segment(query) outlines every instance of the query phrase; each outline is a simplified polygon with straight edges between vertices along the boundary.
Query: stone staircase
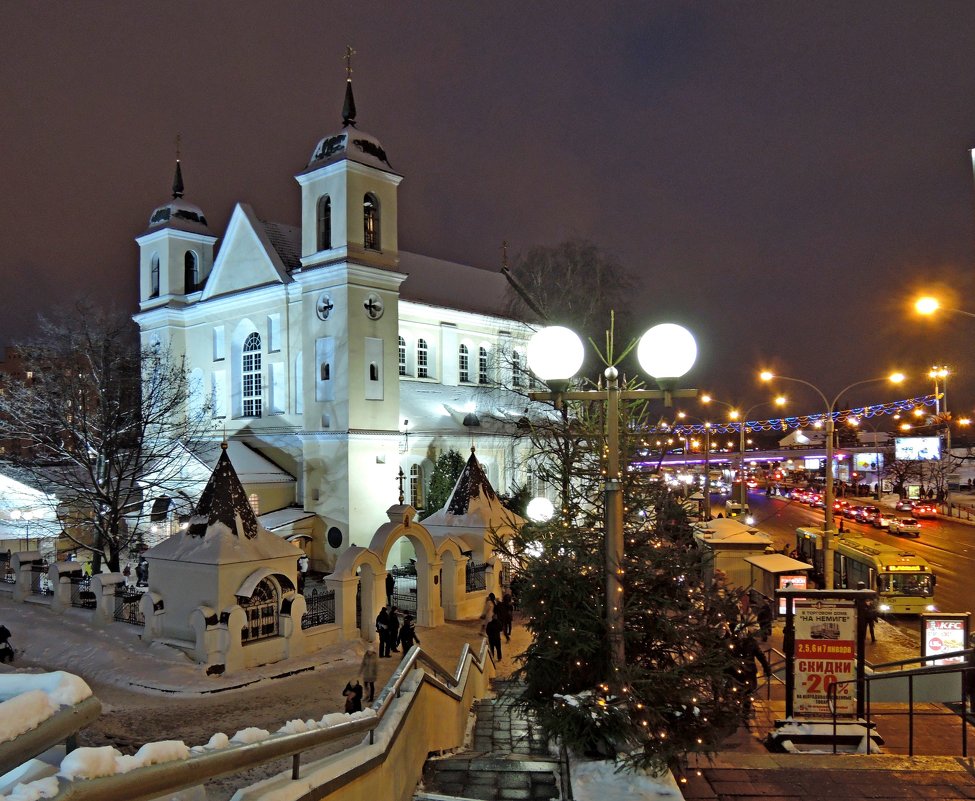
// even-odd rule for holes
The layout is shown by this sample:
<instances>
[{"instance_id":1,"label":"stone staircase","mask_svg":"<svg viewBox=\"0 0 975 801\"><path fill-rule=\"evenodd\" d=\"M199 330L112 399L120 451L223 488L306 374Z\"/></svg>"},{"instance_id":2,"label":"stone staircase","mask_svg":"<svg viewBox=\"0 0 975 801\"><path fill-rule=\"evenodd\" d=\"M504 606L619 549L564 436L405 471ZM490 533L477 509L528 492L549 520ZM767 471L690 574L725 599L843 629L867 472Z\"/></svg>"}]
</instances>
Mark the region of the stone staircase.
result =
<instances>
[{"instance_id":1,"label":"stone staircase","mask_svg":"<svg viewBox=\"0 0 975 801\"><path fill-rule=\"evenodd\" d=\"M476 719L471 750L455 754L445 758L428 760L425 766L422 787L414 796L414 801L543 801L561 798L559 787L559 761L549 751L548 744L537 724L514 706L513 698L521 690L519 685L505 681L494 681L495 698L479 700L475 705Z\"/></svg>"}]
</instances>

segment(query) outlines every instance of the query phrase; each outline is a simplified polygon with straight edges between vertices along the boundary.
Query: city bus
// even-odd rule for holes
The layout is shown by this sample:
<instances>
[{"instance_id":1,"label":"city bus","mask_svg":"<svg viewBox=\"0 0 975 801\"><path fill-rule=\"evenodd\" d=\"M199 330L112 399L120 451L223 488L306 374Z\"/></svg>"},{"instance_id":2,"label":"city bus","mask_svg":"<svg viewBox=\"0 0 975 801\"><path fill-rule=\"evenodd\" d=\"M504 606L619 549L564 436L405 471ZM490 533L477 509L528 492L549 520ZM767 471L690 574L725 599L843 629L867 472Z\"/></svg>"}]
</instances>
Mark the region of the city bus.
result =
<instances>
[{"instance_id":1,"label":"city bus","mask_svg":"<svg viewBox=\"0 0 975 801\"><path fill-rule=\"evenodd\" d=\"M834 534L833 587L839 589L856 589L860 582L878 592L878 607L881 612L895 614L915 614L936 611L934 594L936 579L933 569L925 558L901 547L858 536L838 536ZM818 572L822 573L822 529L799 527L796 531L798 558L812 563Z\"/></svg>"}]
</instances>

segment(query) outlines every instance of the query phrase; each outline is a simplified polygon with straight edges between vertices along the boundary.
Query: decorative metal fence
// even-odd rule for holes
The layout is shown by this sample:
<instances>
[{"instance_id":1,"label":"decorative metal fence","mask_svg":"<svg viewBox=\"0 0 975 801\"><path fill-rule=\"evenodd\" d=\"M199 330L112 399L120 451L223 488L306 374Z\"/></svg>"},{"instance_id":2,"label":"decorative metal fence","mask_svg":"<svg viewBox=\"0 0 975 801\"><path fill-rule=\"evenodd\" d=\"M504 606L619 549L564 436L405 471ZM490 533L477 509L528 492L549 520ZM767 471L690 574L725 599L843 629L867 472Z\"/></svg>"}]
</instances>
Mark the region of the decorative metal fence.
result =
<instances>
[{"instance_id":1,"label":"decorative metal fence","mask_svg":"<svg viewBox=\"0 0 975 801\"><path fill-rule=\"evenodd\" d=\"M17 580L17 575L8 564L3 567L0 571L0 582L7 584L16 584Z\"/></svg>"},{"instance_id":2,"label":"decorative metal fence","mask_svg":"<svg viewBox=\"0 0 975 801\"><path fill-rule=\"evenodd\" d=\"M256 587L250 599L240 604L247 618L246 624L242 629L241 635L242 643L246 644L257 640L277 636L279 629L278 604L277 594L274 588L267 579L263 579Z\"/></svg>"},{"instance_id":3,"label":"decorative metal fence","mask_svg":"<svg viewBox=\"0 0 975 801\"><path fill-rule=\"evenodd\" d=\"M44 563L40 565L31 565L31 571L30 590L31 594L46 596L53 595L53 587L47 575L48 565Z\"/></svg>"},{"instance_id":4,"label":"decorative metal fence","mask_svg":"<svg viewBox=\"0 0 975 801\"><path fill-rule=\"evenodd\" d=\"M115 595L114 616L114 621L143 626L145 623L145 618L140 609L140 602L143 594L142 592L129 589Z\"/></svg>"},{"instance_id":5,"label":"decorative metal fence","mask_svg":"<svg viewBox=\"0 0 975 801\"><path fill-rule=\"evenodd\" d=\"M486 580L485 573L487 566L486 564L476 564L468 563L466 570L466 590L468 593L486 589Z\"/></svg>"},{"instance_id":6,"label":"decorative metal fence","mask_svg":"<svg viewBox=\"0 0 975 801\"><path fill-rule=\"evenodd\" d=\"M415 616L417 608L417 596L414 591L406 594L393 593L392 598L392 604L402 612L410 613Z\"/></svg>"},{"instance_id":7,"label":"decorative metal fence","mask_svg":"<svg viewBox=\"0 0 975 801\"><path fill-rule=\"evenodd\" d=\"M335 622L335 590L325 590L321 595L315 588L310 596L305 597L307 609L301 620L301 626L303 630Z\"/></svg>"},{"instance_id":8,"label":"decorative metal fence","mask_svg":"<svg viewBox=\"0 0 975 801\"><path fill-rule=\"evenodd\" d=\"M81 608L94 609L96 605L95 595L91 590L91 578L88 576L70 576L71 589L70 600L72 606Z\"/></svg>"}]
</instances>

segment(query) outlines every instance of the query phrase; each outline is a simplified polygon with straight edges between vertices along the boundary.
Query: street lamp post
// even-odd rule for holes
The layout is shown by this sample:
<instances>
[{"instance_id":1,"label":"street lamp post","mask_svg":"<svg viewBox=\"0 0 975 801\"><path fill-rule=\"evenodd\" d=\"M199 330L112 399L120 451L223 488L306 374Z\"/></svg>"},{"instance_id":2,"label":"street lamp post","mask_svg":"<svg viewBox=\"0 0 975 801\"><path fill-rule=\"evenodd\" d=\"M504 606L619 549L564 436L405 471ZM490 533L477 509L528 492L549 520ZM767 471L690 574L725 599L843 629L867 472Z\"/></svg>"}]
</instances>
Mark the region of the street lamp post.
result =
<instances>
[{"instance_id":1,"label":"street lamp post","mask_svg":"<svg viewBox=\"0 0 975 801\"><path fill-rule=\"evenodd\" d=\"M606 402L607 473L604 484L606 621L610 643L614 686L625 664L623 628L622 562L623 558L623 499L620 479L619 400L663 399L666 406L671 406L673 397L692 397L696 390L675 390L676 381L690 369L696 358L697 348L693 337L685 328L672 324L660 324L647 331L636 344L638 361L643 369L656 380L661 390L620 390L617 364L633 348L631 344L615 361L612 352L607 354L605 374L606 389L568 391L569 383L583 363L584 348L578 336L568 328L553 326L541 329L531 338L527 350L528 365L534 374L548 385L551 392L529 392L531 399L551 401L560 409L565 401L590 401L600 398Z\"/></svg>"},{"instance_id":2,"label":"street lamp post","mask_svg":"<svg viewBox=\"0 0 975 801\"><path fill-rule=\"evenodd\" d=\"M761 379L766 382L775 379L801 384L813 390L823 401L825 412L825 426L826 438L825 449L826 469L824 501L823 544L823 569L825 589L833 589L833 572L830 557L834 519L834 485L833 480L834 434L835 428L833 416L833 409L845 393L857 386L889 380L895 383L903 382L904 376L900 373L894 373L887 377L873 378L851 383L836 394L832 402L828 401L824 393L816 386L802 379L783 376L764 371L760 375Z\"/></svg>"},{"instance_id":3,"label":"street lamp post","mask_svg":"<svg viewBox=\"0 0 975 801\"><path fill-rule=\"evenodd\" d=\"M26 543L25 547L26 551L30 551L30 520L34 517L34 513L30 510L13 509L10 513L11 518L18 520L24 520L26 527L26 532L25 537Z\"/></svg>"},{"instance_id":4,"label":"street lamp post","mask_svg":"<svg viewBox=\"0 0 975 801\"><path fill-rule=\"evenodd\" d=\"M704 480L703 485L704 507L704 518L707 522L712 519L711 511L710 452L711 444L710 444L711 422L698 418L690 418L698 420L702 425L704 436ZM682 420L688 418L685 412L679 412L677 417ZM685 442L690 442L688 438L685 431ZM685 447L685 454L690 449ZM687 460L685 457L685 464Z\"/></svg>"}]
</instances>

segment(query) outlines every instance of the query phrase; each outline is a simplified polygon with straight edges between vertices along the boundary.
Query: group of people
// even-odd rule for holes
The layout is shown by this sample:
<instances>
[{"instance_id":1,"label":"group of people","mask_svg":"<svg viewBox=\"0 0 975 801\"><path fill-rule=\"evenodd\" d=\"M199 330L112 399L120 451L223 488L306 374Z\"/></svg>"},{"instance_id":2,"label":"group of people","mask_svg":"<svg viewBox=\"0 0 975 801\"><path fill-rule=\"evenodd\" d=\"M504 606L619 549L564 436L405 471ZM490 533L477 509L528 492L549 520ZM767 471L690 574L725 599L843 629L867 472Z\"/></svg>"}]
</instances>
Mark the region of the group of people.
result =
<instances>
[{"instance_id":1,"label":"group of people","mask_svg":"<svg viewBox=\"0 0 975 801\"><path fill-rule=\"evenodd\" d=\"M376 629L379 641L379 658L389 658L393 652L400 652L400 645L404 654L414 643L419 644L419 640L416 635L414 622L412 616L406 614L401 625L397 606L388 605L383 607L376 619Z\"/></svg>"},{"instance_id":2,"label":"group of people","mask_svg":"<svg viewBox=\"0 0 975 801\"><path fill-rule=\"evenodd\" d=\"M489 653L499 662L502 658L501 635L505 636L506 642L510 642L513 617L513 600L510 593L505 593L499 602L494 593L490 593L486 601L480 618L484 621L483 630L488 639Z\"/></svg>"}]
</instances>

